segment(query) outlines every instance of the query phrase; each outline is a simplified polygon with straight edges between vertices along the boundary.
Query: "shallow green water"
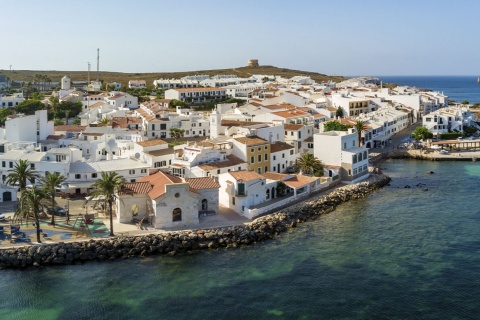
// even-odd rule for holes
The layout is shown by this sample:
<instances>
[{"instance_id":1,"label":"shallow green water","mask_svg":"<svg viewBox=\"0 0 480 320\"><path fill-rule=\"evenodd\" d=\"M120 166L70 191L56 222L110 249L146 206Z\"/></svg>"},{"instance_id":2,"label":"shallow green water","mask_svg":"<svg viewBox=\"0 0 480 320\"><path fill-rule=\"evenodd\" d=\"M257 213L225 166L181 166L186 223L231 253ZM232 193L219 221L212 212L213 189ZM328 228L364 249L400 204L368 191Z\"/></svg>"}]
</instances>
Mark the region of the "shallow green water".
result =
<instances>
[{"instance_id":1,"label":"shallow green water","mask_svg":"<svg viewBox=\"0 0 480 320\"><path fill-rule=\"evenodd\" d=\"M449 163L408 161L384 163L385 172L393 178L391 185L365 199L343 205L334 212L285 234L276 240L241 249L207 252L186 256L152 258L23 271L1 270L0 295L0 319L281 319L476 319L480 314L480 235L480 209L478 205L480 164L464 162ZM435 174L426 174L431 169Z\"/></svg>"}]
</instances>

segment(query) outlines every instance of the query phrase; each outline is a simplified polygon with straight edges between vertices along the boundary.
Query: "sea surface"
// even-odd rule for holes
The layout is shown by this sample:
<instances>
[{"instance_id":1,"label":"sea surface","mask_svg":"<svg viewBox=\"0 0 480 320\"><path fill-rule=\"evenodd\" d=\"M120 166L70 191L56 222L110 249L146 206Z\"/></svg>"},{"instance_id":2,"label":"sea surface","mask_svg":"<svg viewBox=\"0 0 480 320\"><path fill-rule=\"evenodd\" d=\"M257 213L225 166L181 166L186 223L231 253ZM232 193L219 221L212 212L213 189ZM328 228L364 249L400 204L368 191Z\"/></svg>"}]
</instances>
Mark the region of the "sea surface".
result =
<instances>
[{"instance_id":1,"label":"sea surface","mask_svg":"<svg viewBox=\"0 0 480 320\"><path fill-rule=\"evenodd\" d=\"M418 88L428 89L434 91L442 92L450 98L447 99L459 102L466 100L472 104L480 102L480 85L477 81L478 76L376 76L384 82L387 83L394 83L400 85L414 86Z\"/></svg>"},{"instance_id":2,"label":"sea surface","mask_svg":"<svg viewBox=\"0 0 480 320\"><path fill-rule=\"evenodd\" d=\"M275 240L244 248L206 252L174 257L157 256L146 259L131 259L112 262L23 270L0 270L0 319L278 319L478 319L480 314L480 207L477 202L480 191L480 163L466 162L443 162L392 160L381 165L393 179L390 185L365 198L342 205L335 211L281 235Z\"/></svg>"}]
</instances>

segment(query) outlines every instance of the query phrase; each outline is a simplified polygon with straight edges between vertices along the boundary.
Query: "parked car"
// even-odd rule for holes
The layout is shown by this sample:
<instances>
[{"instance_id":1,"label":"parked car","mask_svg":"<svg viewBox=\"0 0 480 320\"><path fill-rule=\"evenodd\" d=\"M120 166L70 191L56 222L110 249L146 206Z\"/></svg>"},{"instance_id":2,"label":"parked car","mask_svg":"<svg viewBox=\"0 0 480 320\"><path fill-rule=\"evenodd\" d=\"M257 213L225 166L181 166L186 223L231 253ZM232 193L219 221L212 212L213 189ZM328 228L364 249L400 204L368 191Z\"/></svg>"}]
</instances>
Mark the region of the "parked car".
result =
<instances>
[{"instance_id":1,"label":"parked car","mask_svg":"<svg viewBox=\"0 0 480 320\"><path fill-rule=\"evenodd\" d=\"M295 173L296 172L296 168L294 167L287 167L287 173Z\"/></svg>"},{"instance_id":2,"label":"parked car","mask_svg":"<svg viewBox=\"0 0 480 320\"><path fill-rule=\"evenodd\" d=\"M449 154L449 151L445 150L440 150L440 152L439 150L440 154Z\"/></svg>"},{"instance_id":3,"label":"parked car","mask_svg":"<svg viewBox=\"0 0 480 320\"><path fill-rule=\"evenodd\" d=\"M58 216L66 216L66 210L63 208L58 206L53 210L53 212L51 208L48 209L48 213L51 214Z\"/></svg>"}]
</instances>

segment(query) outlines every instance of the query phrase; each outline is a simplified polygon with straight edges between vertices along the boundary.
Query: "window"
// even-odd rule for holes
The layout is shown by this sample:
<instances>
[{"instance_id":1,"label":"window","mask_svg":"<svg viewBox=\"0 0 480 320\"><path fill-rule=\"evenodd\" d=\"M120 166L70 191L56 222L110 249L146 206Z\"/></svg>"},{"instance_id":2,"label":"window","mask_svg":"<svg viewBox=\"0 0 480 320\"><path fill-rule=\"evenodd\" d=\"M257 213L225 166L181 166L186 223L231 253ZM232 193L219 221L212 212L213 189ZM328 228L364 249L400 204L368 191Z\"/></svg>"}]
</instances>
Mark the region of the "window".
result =
<instances>
[{"instance_id":1,"label":"window","mask_svg":"<svg viewBox=\"0 0 480 320\"><path fill-rule=\"evenodd\" d=\"M264 156L264 160L267 161L268 159L268 154L265 154Z\"/></svg>"},{"instance_id":2,"label":"window","mask_svg":"<svg viewBox=\"0 0 480 320\"><path fill-rule=\"evenodd\" d=\"M352 159L352 163L355 163L353 164L357 163L357 155L353 155Z\"/></svg>"},{"instance_id":3,"label":"window","mask_svg":"<svg viewBox=\"0 0 480 320\"><path fill-rule=\"evenodd\" d=\"M251 161L249 162L253 164L254 162L255 157L253 156L251 156Z\"/></svg>"},{"instance_id":4,"label":"window","mask_svg":"<svg viewBox=\"0 0 480 320\"><path fill-rule=\"evenodd\" d=\"M137 180L135 179L131 179L130 182L133 183Z\"/></svg>"},{"instance_id":5,"label":"window","mask_svg":"<svg viewBox=\"0 0 480 320\"><path fill-rule=\"evenodd\" d=\"M79 174L75 174L75 179L80 179L81 177L81 175Z\"/></svg>"},{"instance_id":6,"label":"window","mask_svg":"<svg viewBox=\"0 0 480 320\"><path fill-rule=\"evenodd\" d=\"M235 205L235 197L232 197L232 205Z\"/></svg>"},{"instance_id":7,"label":"window","mask_svg":"<svg viewBox=\"0 0 480 320\"><path fill-rule=\"evenodd\" d=\"M260 175L262 172L262 168L258 167L260 168L257 168L257 171Z\"/></svg>"},{"instance_id":8,"label":"window","mask_svg":"<svg viewBox=\"0 0 480 320\"><path fill-rule=\"evenodd\" d=\"M258 151L261 151L262 150L261 147L258 147Z\"/></svg>"},{"instance_id":9,"label":"window","mask_svg":"<svg viewBox=\"0 0 480 320\"><path fill-rule=\"evenodd\" d=\"M6 167L6 161L2 161L2 167Z\"/></svg>"},{"instance_id":10,"label":"window","mask_svg":"<svg viewBox=\"0 0 480 320\"><path fill-rule=\"evenodd\" d=\"M282 154L282 158L285 158L285 154L283 152Z\"/></svg>"},{"instance_id":11,"label":"window","mask_svg":"<svg viewBox=\"0 0 480 320\"><path fill-rule=\"evenodd\" d=\"M262 160L262 156L260 153L258 156L258 162L261 162Z\"/></svg>"},{"instance_id":12,"label":"window","mask_svg":"<svg viewBox=\"0 0 480 320\"><path fill-rule=\"evenodd\" d=\"M129 170L129 174L135 174L135 170Z\"/></svg>"},{"instance_id":13,"label":"window","mask_svg":"<svg viewBox=\"0 0 480 320\"><path fill-rule=\"evenodd\" d=\"M268 167L266 165L264 168L264 172L267 172L268 171ZM262 184L263 186L263 181Z\"/></svg>"},{"instance_id":14,"label":"window","mask_svg":"<svg viewBox=\"0 0 480 320\"><path fill-rule=\"evenodd\" d=\"M147 169L141 169L141 173L147 173Z\"/></svg>"},{"instance_id":15,"label":"window","mask_svg":"<svg viewBox=\"0 0 480 320\"><path fill-rule=\"evenodd\" d=\"M217 172L217 174L220 174L220 169L218 169Z\"/></svg>"},{"instance_id":16,"label":"window","mask_svg":"<svg viewBox=\"0 0 480 320\"><path fill-rule=\"evenodd\" d=\"M268 150L268 146L265 146L264 149L267 150Z\"/></svg>"},{"instance_id":17,"label":"window","mask_svg":"<svg viewBox=\"0 0 480 320\"><path fill-rule=\"evenodd\" d=\"M152 130L155 130L155 124L152 124Z\"/></svg>"},{"instance_id":18,"label":"window","mask_svg":"<svg viewBox=\"0 0 480 320\"><path fill-rule=\"evenodd\" d=\"M276 156L274 154L273 158L274 162L276 160Z\"/></svg>"},{"instance_id":19,"label":"window","mask_svg":"<svg viewBox=\"0 0 480 320\"><path fill-rule=\"evenodd\" d=\"M10 161L9 164L9 168L13 168L13 162Z\"/></svg>"},{"instance_id":20,"label":"window","mask_svg":"<svg viewBox=\"0 0 480 320\"><path fill-rule=\"evenodd\" d=\"M299 140L301 137L301 132L299 130L298 135Z\"/></svg>"},{"instance_id":21,"label":"window","mask_svg":"<svg viewBox=\"0 0 480 320\"><path fill-rule=\"evenodd\" d=\"M293 155L294 154L294 150L290 150L290 155Z\"/></svg>"},{"instance_id":22,"label":"window","mask_svg":"<svg viewBox=\"0 0 480 320\"><path fill-rule=\"evenodd\" d=\"M175 208L172 213L172 220L173 222L178 221L182 221L182 210L179 208Z\"/></svg>"},{"instance_id":23,"label":"window","mask_svg":"<svg viewBox=\"0 0 480 320\"><path fill-rule=\"evenodd\" d=\"M251 152L254 152L254 148L251 148Z\"/></svg>"},{"instance_id":24,"label":"window","mask_svg":"<svg viewBox=\"0 0 480 320\"><path fill-rule=\"evenodd\" d=\"M207 199L203 199L201 203L201 207L202 209L200 210L208 210L208 203Z\"/></svg>"},{"instance_id":25,"label":"window","mask_svg":"<svg viewBox=\"0 0 480 320\"><path fill-rule=\"evenodd\" d=\"M344 144L343 149L346 149L347 147L347 145L345 141Z\"/></svg>"},{"instance_id":26,"label":"window","mask_svg":"<svg viewBox=\"0 0 480 320\"><path fill-rule=\"evenodd\" d=\"M237 195L246 195L245 186L246 185L242 182L239 182L237 185L238 191Z\"/></svg>"},{"instance_id":27,"label":"window","mask_svg":"<svg viewBox=\"0 0 480 320\"><path fill-rule=\"evenodd\" d=\"M97 173L92 173L91 176L93 178L97 178Z\"/></svg>"}]
</instances>

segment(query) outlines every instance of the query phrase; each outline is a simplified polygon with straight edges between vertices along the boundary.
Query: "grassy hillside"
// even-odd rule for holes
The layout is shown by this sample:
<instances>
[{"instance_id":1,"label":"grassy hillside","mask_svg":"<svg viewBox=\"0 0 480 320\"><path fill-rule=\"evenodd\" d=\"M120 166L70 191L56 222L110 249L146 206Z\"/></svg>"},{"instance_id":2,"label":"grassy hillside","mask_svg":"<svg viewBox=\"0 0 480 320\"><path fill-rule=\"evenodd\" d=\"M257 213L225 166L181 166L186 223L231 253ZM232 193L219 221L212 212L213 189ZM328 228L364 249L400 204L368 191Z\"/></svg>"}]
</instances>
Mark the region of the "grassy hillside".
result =
<instances>
[{"instance_id":1,"label":"grassy hillside","mask_svg":"<svg viewBox=\"0 0 480 320\"><path fill-rule=\"evenodd\" d=\"M345 77L323 75L319 73L295 70L270 66L260 66L258 67L242 67L229 69L209 70L202 70L182 72L156 73L136 73L104 72L102 71L98 74L101 80L108 83L115 82L119 82L123 85L127 84L129 80L146 80L148 86L152 85L155 79L166 78L178 78L189 75L202 74L207 74L211 76L218 74L235 74L241 77L248 77L254 74L277 75L287 78L299 75L309 76L317 82L321 82L330 80L337 81L342 81ZM88 75L87 71L50 71L28 70L0 70L0 74L4 74L13 80L28 81L33 81L35 74L47 75L53 81L60 81L63 76L68 75L73 81L78 80L88 80ZM95 71L90 71L90 79L95 80L97 76Z\"/></svg>"}]
</instances>

